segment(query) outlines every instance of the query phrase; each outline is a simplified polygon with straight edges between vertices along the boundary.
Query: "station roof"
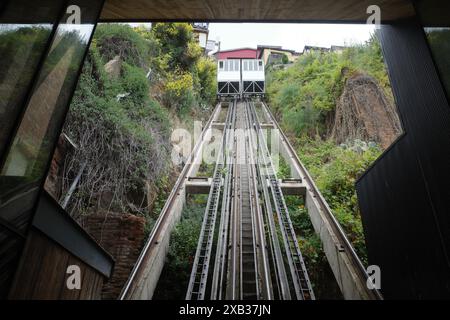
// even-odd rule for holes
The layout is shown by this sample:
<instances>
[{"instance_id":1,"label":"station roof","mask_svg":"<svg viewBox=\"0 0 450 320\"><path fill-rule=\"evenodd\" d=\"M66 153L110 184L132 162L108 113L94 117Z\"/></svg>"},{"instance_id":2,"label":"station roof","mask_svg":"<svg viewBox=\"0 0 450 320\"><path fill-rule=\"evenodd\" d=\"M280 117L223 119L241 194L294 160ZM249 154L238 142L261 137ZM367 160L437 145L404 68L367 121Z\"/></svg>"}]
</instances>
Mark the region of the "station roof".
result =
<instances>
[{"instance_id":1,"label":"station roof","mask_svg":"<svg viewBox=\"0 0 450 320\"><path fill-rule=\"evenodd\" d=\"M220 60L225 59L254 59L258 58L259 54L259 49L247 48L235 48L237 49L222 50L215 53L216 58Z\"/></svg>"},{"instance_id":2,"label":"station roof","mask_svg":"<svg viewBox=\"0 0 450 320\"><path fill-rule=\"evenodd\" d=\"M306 0L176 0L169 1L165 0L106 0L101 16L102 21L202 21L262 21L285 22L365 22L369 16L366 11L369 5L378 5L381 9L381 19L385 22L398 20L414 16L414 9L409 0L318 0L314 1Z\"/></svg>"}]
</instances>

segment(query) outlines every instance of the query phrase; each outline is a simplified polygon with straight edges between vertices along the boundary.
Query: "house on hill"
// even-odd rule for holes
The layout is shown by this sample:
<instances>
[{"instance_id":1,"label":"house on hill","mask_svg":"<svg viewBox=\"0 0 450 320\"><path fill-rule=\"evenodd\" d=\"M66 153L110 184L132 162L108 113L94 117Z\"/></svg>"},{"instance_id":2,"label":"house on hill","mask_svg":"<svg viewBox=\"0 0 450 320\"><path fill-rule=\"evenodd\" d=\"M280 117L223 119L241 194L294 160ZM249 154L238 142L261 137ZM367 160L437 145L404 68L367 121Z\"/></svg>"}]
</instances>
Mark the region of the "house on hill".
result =
<instances>
[{"instance_id":1,"label":"house on hill","mask_svg":"<svg viewBox=\"0 0 450 320\"><path fill-rule=\"evenodd\" d=\"M208 43L209 27L209 23L200 23L194 22L196 23L191 23L193 30L194 36L196 40L200 46L204 51L206 51Z\"/></svg>"},{"instance_id":2,"label":"house on hill","mask_svg":"<svg viewBox=\"0 0 450 320\"><path fill-rule=\"evenodd\" d=\"M312 51L319 52L328 52L332 49L324 47L314 46L305 45L303 50L302 54L306 54L312 52Z\"/></svg>"},{"instance_id":3,"label":"house on hill","mask_svg":"<svg viewBox=\"0 0 450 320\"><path fill-rule=\"evenodd\" d=\"M284 49L280 46L272 46L262 45L257 47L259 51L259 59L263 60L265 65L272 64L292 63L296 61L296 60L300 55L300 53L294 50Z\"/></svg>"}]
</instances>

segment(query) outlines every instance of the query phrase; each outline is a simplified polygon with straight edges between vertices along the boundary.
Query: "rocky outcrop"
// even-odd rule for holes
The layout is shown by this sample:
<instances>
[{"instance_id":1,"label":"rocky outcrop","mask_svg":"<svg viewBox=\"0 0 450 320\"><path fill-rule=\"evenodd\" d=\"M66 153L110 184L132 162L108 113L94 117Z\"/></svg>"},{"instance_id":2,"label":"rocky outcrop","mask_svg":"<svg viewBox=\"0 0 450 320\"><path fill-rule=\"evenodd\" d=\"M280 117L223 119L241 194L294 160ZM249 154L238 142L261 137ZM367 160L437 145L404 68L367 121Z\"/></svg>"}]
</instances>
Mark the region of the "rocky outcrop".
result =
<instances>
[{"instance_id":1,"label":"rocky outcrop","mask_svg":"<svg viewBox=\"0 0 450 320\"><path fill-rule=\"evenodd\" d=\"M118 78L120 75L122 63L120 56L115 56L114 59L113 59L106 63L104 67L105 71L110 77L114 78Z\"/></svg>"},{"instance_id":2,"label":"rocky outcrop","mask_svg":"<svg viewBox=\"0 0 450 320\"><path fill-rule=\"evenodd\" d=\"M364 74L356 74L349 77L346 83L342 94L337 104L331 136L338 143L345 143L346 141L358 139L377 143L384 149L388 147L401 133L401 126L395 106L388 99L382 89L374 78Z\"/></svg>"}]
</instances>

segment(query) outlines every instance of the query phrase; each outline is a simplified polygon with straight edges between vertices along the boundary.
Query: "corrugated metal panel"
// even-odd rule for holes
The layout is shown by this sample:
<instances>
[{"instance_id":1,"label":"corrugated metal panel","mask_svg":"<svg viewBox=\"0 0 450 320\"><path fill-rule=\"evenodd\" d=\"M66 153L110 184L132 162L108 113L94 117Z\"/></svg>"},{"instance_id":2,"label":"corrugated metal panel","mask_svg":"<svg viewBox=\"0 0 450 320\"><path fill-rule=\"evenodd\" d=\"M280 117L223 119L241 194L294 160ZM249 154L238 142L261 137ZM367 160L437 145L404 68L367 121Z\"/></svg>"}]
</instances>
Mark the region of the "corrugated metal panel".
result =
<instances>
[{"instance_id":1,"label":"corrugated metal panel","mask_svg":"<svg viewBox=\"0 0 450 320\"><path fill-rule=\"evenodd\" d=\"M357 184L357 191L360 202L361 211L367 246L369 251L369 264L379 266L381 270L381 289L385 298L437 298L449 295L446 286L450 286L449 276L438 228L435 222L431 199L427 196L426 183L422 176L418 160L411 155L412 147L406 136L397 142Z\"/></svg>"},{"instance_id":2,"label":"corrugated metal panel","mask_svg":"<svg viewBox=\"0 0 450 320\"><path fill-rule=\"evenodd\" d=\"M422 27L415 20L396 25L383 26L380 33L380 38L385 59L388 67L390 79L405 134L396 144L380 158L357 183L357 190L366 237L370 263L377 264L381 267L382 286L381 291L386 298L450 298L450 188L448 184L450 178L450 108L431 56Z\"/></svg>"}]
</instances>

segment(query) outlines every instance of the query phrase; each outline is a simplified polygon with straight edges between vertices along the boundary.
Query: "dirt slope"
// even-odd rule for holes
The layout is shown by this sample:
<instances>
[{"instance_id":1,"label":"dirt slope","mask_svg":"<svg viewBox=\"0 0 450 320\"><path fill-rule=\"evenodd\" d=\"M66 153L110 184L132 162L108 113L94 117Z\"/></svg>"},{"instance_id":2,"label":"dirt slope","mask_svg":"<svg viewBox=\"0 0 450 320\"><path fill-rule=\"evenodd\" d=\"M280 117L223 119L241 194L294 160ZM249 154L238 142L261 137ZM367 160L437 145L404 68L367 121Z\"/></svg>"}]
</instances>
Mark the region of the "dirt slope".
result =
<instances>
[{"instance_id":1,"label":"dirt slope","mask_svg":"<svg viewBox=\"0 0 450 320\"><path fill-rule=\"evenodd\" d=\"M356 74L348 78L342 94L337 104L334 122L331 135L335 139L337 143L343 143L349 140L360 139L364 141L372 141L377 143L384 149L390 145L401 132L401 127L395 106L389 101L375 79L365 74Z\"/></svg>"}]
</instances>

